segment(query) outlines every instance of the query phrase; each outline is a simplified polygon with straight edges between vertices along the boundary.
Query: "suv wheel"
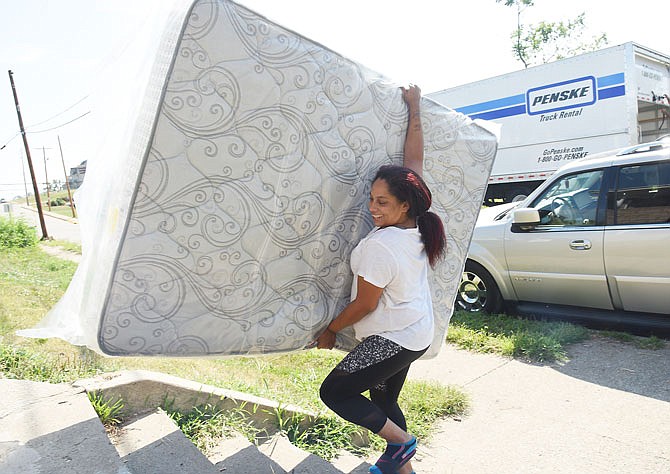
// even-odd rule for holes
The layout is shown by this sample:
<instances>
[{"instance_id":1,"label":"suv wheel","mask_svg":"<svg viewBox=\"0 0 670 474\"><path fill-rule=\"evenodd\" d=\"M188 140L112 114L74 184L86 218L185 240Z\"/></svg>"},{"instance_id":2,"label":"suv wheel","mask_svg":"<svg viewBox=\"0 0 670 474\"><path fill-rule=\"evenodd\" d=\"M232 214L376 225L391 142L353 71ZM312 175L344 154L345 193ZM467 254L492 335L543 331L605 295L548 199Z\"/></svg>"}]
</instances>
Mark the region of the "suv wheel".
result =
<instances>
[{"instance_id":1,"label":"suv wheel","mask_svg":"<svg viewBox=\"0 0 670 474\"><path fill-rule=\"evenodd\" d=\"M492 314L500 311L502 304L502 300L500 292L492 276L480 265L474 262L467 260L458 291L456 301L456 309L471 312L484 312Z\"/></svg>"}]
</instances>

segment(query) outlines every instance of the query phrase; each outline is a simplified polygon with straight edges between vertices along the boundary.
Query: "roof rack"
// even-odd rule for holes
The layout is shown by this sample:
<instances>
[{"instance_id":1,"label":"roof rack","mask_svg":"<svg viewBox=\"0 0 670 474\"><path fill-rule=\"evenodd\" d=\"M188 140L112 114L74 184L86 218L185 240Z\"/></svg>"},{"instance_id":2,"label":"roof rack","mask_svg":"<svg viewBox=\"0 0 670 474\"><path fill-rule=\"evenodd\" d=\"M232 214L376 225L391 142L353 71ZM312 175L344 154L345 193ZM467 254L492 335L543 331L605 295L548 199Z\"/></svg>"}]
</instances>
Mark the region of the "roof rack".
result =
<instances>
[{"instance_id":1,"label":"roof rack","mask_svg":"<svg viewBox=\"0 0 670 474\"><path fill-rule=\"evenodd\" d=\"M640 144L627 148L618 153L617 156L622 156L653 151L658 151L670 147L670 135L666 135L661 137L654 141Z\"/></svg>"}]
</instances>

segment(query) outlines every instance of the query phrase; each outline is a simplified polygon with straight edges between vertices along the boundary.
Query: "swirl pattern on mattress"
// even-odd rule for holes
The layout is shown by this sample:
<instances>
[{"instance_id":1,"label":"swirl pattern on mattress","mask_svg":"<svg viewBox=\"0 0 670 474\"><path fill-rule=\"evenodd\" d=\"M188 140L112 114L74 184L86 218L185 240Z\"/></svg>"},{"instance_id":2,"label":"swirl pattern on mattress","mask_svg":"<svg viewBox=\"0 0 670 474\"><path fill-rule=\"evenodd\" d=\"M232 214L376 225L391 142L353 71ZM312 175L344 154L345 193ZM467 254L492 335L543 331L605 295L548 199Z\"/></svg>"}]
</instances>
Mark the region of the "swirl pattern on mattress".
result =
<instances>
[{"instance_id":1,"label":"swirl pattern on mattress","mask_svg":"<svg viewBox=\"0 0 670 474\"><path fill-rule=\"evenodd\" d=\"M166 33L168 50L158 61L154 76L156 104L150 105L135 135L138 166L126 212L120 210L120 232L105 294L96 315L98 348L105 354L191 356L275 353L299 350L312 340L348 302L352 278L348 258L354 246L373 226L366 206L372 177L381 164L401 164L407 112L399 87L384 77L231 1L195 0L179 27ZM497 147L496 137L466 117L424 98L421 109L425 140L425 178L434 195L433 210L443 218L448 234L448 256L430 276L436 318L435 355L445 335L465 257ZM338 347L347 350L354 344L351 331L338 334ZM78 275L72 285L83 284L86 275Z\"/></svg>"}]
</instances>

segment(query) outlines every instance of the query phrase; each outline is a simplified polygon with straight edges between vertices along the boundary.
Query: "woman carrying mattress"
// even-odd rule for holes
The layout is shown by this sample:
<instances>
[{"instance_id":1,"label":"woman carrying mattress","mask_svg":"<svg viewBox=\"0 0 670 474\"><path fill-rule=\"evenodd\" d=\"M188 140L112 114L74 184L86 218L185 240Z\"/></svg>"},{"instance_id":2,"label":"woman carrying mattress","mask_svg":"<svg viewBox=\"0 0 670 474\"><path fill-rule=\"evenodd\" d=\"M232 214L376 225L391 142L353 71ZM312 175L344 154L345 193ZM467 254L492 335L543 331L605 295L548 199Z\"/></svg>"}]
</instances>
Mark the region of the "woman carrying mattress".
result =
<instances>
[{"instance_id":1,"label":"woman carrying mattress","mask_svg":"<svg viewBox=\"0 0 670 474\"><path fill-rule=\"evenodd\" d=\"M351 266L354 276L351 301L317 339L317 348L328 349L334 348L337 332L352 325L359 343L331 372L322 383L320 395L326 405L344 419L371 430L387 441L387 449L369 472L407 474L412 472L410 459L416 451L417 439L407 432L405 417L398 404L398 398L412 362L424 354L432 342L434 329L433 312L428 280L429 265L433 267L446 251L446 236L440 218L430 210L432 195L421 177L423 162L423 135L420 116L421 91L417 85L402 89L403 98L409 108L408 128L405 140L403 166L382 166L373 180L370 194L369 208L375 227L354 249L351 256ZM370 399L361 394L368 390Z\"/></svg>"}]
</instances>

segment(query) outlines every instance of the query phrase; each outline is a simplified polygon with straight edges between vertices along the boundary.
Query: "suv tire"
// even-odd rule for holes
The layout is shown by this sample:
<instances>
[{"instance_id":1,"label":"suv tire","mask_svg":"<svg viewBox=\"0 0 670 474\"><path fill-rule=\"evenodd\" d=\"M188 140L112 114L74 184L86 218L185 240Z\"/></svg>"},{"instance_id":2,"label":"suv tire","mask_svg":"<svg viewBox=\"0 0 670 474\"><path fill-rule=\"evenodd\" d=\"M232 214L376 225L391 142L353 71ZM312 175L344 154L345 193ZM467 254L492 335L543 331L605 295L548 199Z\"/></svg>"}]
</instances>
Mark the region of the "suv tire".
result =
<instances>
[{"instance_id":1,"label":"suv tire","mask_svg":"<svg viewBox=\"0 0 670 474\"><path fill-rule=\"evenodd\" d=\"M479 264L471 260L467 260L460 284L458 289L456 301L456 310L462 310L474 313L481 312L492 314L500 312L502 305L502 298L496 283L490 273Z\"/></svg>"}]
</instances>

